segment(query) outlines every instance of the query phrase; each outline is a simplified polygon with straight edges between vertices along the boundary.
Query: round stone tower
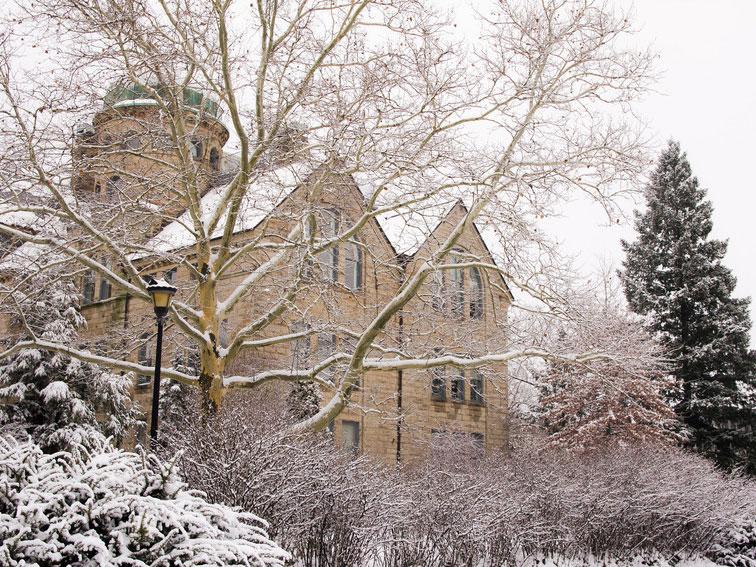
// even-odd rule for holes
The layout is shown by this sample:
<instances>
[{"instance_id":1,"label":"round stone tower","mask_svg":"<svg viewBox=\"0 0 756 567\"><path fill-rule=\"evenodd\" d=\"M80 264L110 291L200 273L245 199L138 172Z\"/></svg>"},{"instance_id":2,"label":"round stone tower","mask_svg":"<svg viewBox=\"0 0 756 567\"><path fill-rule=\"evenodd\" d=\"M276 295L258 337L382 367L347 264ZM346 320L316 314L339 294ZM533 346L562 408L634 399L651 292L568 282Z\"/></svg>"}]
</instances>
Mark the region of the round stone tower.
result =
<instances>
[{"instance_id":1,"label":"round stone tower","mask_svg":"<svg viewBox=\"0 0 756 567\"><path fill-rule=\"evenodd\" d=\"M152 85L151 89L172 106L179 108L182 124L171 117L179 114L164 111L156 99L137 83L117 84L105 95L103 108L96 113L91 124L81 124L75 128L74 161L74 188L79 196L107 209L114 217L121 215L128 226L138 222L140 236L149 237L167 220L178 215L188 207L188 187L198 187L202 195L217 182L222 170L223 148L230 134L220 120L219 105L198 90ZM180 147L184 150L185 160L181 160Z\"/></svg>"}]
</instances>

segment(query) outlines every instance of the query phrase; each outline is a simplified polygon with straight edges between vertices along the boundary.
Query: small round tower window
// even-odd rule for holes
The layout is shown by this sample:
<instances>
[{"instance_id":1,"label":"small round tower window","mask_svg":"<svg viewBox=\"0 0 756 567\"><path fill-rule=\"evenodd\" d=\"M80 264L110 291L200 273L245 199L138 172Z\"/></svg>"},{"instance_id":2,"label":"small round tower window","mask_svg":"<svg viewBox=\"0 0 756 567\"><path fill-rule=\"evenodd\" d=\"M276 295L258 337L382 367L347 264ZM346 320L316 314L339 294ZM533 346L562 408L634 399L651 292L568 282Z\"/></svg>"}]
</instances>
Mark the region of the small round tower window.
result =
<instances>
[{"instance_id":1,"label":"small round tower window","mask_svg":"<svg viewBox=\"0 0 756 567\"><path fill-rule=\"evenodd\" d=\"M217 171L220 169L220 156L217 148L212 148L210 151L209 158L210 166L212 170Z\"/></svg>"},{"instance_id":2,"label":"small round tower window","mask_svg":"<svg viewBox=\"0 0 756 567\"><path fill-rule=\"evenodd\" d=\"M190 152L193 159L198 160L202 159L203 151L203 145L201 140L196 139L192 139L190 143Z\"/></svg>"}]
</instances>

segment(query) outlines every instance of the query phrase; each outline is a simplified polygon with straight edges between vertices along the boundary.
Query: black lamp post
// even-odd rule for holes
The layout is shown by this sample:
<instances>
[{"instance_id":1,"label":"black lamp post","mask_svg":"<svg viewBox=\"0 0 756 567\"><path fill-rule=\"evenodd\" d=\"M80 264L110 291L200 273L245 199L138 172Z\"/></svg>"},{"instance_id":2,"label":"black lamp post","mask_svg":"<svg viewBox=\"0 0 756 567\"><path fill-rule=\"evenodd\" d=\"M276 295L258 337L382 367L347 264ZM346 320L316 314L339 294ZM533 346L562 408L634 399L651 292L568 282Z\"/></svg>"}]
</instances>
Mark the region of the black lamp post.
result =
<instances>
[{"instance_id":1,"label":"black lamp post","mask_svg":"<svg viewBox=\"0 0 756 567\"><path fill-rule=\"evenodd\" d=\"M160 379L162 348L163 328L165 319L167 315L172 297L178 289L163 279L156 280L152 279L146 289L152 298L157 322L157 339L155 357L155 368L153 384L152 406L150 430L151 443L154 444L157 440L158 429L160 386Z\"/></svg>"}]
</instances>

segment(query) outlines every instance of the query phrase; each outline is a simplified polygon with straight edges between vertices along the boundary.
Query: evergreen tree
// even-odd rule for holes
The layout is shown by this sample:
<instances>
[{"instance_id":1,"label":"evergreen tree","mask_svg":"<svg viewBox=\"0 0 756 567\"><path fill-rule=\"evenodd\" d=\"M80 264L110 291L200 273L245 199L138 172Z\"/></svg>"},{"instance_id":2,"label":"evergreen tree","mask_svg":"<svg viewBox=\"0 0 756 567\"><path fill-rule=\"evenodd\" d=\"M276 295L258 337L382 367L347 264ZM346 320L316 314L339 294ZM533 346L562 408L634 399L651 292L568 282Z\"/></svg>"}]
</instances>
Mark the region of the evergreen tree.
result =
<instances>
[{"instance_id":1,"label":"evergreen tree","mask_svg":"<svg viewBox=\"0 0 756 567\"><path fill-rule=\"evenodd\" d=\"M199 400L196 394L196 389L171 379L165 379L161 381L160 408L160 422L161 440L164 440L189 427L196 421L196 416L200 414ZM199 375L199 354L195 351L185 347L177 348L172 359L172 366L178 371L195 376Z\"/></svg>"},{"instance_id":2,"label":"evergreen tree","mask_svg":"<svg viewBox=\"0 0 756 567\"><path fill-rule=\"evenodd\" d=\"M46 451L58 451L99 436L95 432L110 436L118 443L135 423L137 414L131 403L129 394L130 380L128 376L118 375L64 355L38 349L25 349L0 363L0 425L5 430L26 432ZM24 318L15 322L19 328L41 339L62 341L66 344L75 344L78 339L78 332L86 323L79 310L79 297L75 286L70 282L50 277L38 276L26 293L19 291L14 294L14 299L21 308Z\"/></svg>"},{"instance_id":3,"label":"evergreen tree","mask_svg":"<svg viewBox=\"0 0 756 567\"><path fill-rule=\"evenodd\" d=\"M755 410L754 385L754 353L749 350L749 333L751 325L748 310L750 300L731 297L737 280L723 263L727 242L709 238L712 227L712 206L691 170L686 154L681 152L679 144L671 141L663 153L647 187L647 207L644 213L636 213L637 240L632 243L622 242L626 255L623 278L626 296L632 310L647 317L648 323L674 360L673 374L681 388L670 396L677 413L688 427L693 445L725 467L744 465L752 472L756 472L756 443L753 436Z\"/></svg>"}]
</instances>

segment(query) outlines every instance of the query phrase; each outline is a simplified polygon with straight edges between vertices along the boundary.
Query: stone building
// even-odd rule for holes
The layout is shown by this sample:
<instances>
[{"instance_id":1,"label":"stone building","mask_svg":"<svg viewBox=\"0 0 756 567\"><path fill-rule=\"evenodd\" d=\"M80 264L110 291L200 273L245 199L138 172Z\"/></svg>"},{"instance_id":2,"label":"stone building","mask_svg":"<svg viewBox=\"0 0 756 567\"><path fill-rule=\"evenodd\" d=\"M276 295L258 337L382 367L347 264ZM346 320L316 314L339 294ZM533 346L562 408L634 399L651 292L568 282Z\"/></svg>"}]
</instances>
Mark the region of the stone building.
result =
<instances>
[{"instance_id":1,"label":"stone building","mask_svg":"<svg viewBox=\"0 0 756 567\"><path fill-rule=\"evenodd\" d=\"M89 196L93 207L101 207L110 228L134 239L134 260L146 274L163 274L179 288L178 297L191 297L195 272L183 259L192 257L190 223L181 203L179 181L171 169L179 149L170 143L164 120L153 98L133 85L112 90L92 122L78 128L74 156L78 169L73 184L79 196ZM246 351L226 373L243 375L271 368L300 367L337 349L348 350L349 336L338 329L358 328L375 316L446 236L466 210L462 202L438 203L427 221L419 222L398 215L373 218L350 240L316 258L312 285L297 296L296 305L264 331L274 336L310 328L318 331L305 338ZM492 450L507 447L507 367L492 368L462 372L454 369L367 371L347 407L331 424L336 443L353 451L366 453L387 463L423 456L437 439L453 435ZM439 272L387 327L381 338L387 349L429 356L437 352L460 353L492 352L506 334L506 314L512 298L499 273L470 266ZM303 159L289 150L298 144L295 131L283 140L279 154L252 183L234 231L233 243L242 245L265 235L285 236L298 211L315 203L320 225L336 233L340 224L357 219L365 210L370 183L325 165L313 156ZM81 277L89 337L138 337L128 345L130 359L152 364L153 323L150 305L113 290L109 284L91 272ZM210 208L234 174L223 151L230 134L219 118L217 105L186 88L180 95L191 112L192 131L183 133L203 192L202 200ZM271 277L258 286L259 291L238 304L223 324L230 334L281 295L285 283ZM494 261L476 226L468 228L450 262L472 257L491 265ZM228 293L253 269L266 260L266 251L255 250L237 263L235 271L221 276L221 293ZM147 409L153 392L150 377L136 377L133 396ZM164 365L182 357L180 336L169 328Z\"/></svg>"}]
</instances>

